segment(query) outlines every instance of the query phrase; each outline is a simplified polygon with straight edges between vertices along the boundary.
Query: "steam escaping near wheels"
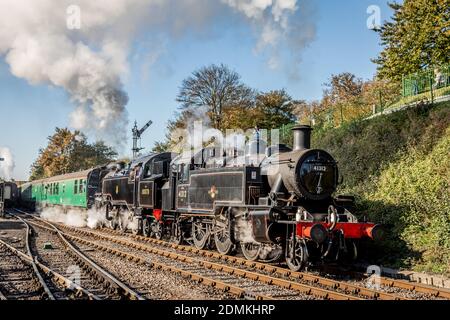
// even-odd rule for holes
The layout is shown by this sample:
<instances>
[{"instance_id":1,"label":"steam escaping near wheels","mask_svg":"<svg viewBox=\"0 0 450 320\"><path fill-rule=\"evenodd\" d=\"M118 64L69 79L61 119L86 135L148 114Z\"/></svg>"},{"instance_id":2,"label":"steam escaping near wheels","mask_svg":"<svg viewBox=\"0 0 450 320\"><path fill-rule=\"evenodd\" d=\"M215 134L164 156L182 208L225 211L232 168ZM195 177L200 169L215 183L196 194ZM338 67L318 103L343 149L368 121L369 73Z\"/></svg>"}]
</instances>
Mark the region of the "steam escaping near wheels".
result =
<instances>
[{"instance_id":1,"label":"steam escaping near wheels","mask_svg":"<svg viewBox=\"0 0 450 320\"><path fill-rule=\"evenodd\" d=\"M87 227L92 229L96 229L104 227L110 227L109 221L106 220L104 211L99 210L92 208L88 210L82 209L66 209L59 207L48 207L37 210L42 218L51 222L61 223L62 224L73 227ZM128 211L121 211L118 215L113 217L114 221L119 229L133 231L138 228L136 219L132 219L133 217L132 213Z\"/></svg>"}]
</instances>

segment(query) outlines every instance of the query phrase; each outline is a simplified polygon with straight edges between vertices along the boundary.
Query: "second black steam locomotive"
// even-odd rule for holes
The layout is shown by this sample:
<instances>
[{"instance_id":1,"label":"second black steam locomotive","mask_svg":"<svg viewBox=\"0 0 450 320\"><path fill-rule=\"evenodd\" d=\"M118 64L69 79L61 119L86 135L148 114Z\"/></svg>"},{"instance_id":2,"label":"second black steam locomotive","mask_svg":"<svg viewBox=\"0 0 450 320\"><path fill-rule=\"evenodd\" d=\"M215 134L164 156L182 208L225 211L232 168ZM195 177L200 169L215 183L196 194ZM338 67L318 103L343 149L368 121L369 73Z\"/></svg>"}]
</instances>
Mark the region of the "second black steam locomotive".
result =
<instances>
[{"instance_id":1,"label":"second black steam locomotive","mask_svg":"<svg viewBox=\"0 0 450 320\"><path fill-rule=\"evenodd\" d=\"M103 170L101 188L97 193L95 202L98 209L103 210L113 229L120 225L121 210L131 212L136 225L134 231L150 237L170 239L178 243L187 242L200 249L213 248L223 254L231 254L240 249L247 259L272 261L284 258L291 270L300 270L310 262L357 258L357 241L363 238L379 239L382 233L380 226L372 223L361 222L350 212L353 202L353 197L334 196L339 178L337 163L330 154L323 150L309 148L311 127L299 125L293 128L294 141L292 149L284 145L268 146L259 138L249 142L242 155L235 149L228 151L214 147L205 148L191 156L164 153L152 154L136 159L125 169L119 164Z\"/></svg>"}]
</instances>

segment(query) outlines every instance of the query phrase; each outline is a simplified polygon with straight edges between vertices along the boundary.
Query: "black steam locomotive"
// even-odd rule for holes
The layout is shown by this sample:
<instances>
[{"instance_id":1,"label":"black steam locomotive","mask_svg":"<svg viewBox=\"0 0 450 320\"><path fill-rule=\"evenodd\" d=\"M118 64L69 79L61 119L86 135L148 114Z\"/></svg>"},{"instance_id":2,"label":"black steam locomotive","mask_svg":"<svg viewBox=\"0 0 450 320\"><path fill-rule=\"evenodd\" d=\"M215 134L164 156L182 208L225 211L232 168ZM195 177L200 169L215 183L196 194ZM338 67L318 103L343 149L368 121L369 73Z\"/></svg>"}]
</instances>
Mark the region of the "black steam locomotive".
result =
<instances>
[{"instance_id":1,"label":"black steam locomotive","mask_svg":"<svg viewBox=\"0 0 450 320\"><path fill-rule=\"evenodd\" d=\"M161 239L170 239L178 243L186 242L200 249L213 248L223 254L231 254L240 249L247 259L271 261L284 258L291 270L299 270L309 262L335 260L346 258L355 259L357 254L356 242L363 238L379 239L382 233L379 225L361 222L350 212L354 198L347 196L334 197L339 178L337 163L330 154L323 150L309 148L311 127L299 125L293 128L294 141L292 149L284 145L267 147L264 141L258 138L248 143L242 155L236 150L226 151L218 147L207 147L191 156L168 153L151 154L135 160L125 169L120 163L110 167L102 178L102 190L96 194L96 207L103 210L113 229L120 225L121 210L131 212L136 225L134 232Z\"/></svg>"}]
</instances>

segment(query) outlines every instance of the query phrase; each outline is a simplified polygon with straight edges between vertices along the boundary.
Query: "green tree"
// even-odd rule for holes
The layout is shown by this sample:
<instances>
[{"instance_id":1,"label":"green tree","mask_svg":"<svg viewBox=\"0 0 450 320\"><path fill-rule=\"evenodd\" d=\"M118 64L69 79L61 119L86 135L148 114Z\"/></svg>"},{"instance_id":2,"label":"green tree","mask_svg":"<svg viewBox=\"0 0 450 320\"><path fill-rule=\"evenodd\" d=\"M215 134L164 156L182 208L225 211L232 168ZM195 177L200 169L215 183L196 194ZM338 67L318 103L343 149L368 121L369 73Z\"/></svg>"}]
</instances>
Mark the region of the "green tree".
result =
<instances>
[{"instance_id":1,"label":"green tree","mask_svg":"<svg viewBox=\"0 0 450 320\"><path fill-rule=\"evenodd\" d=\"M284 125L294 122L297 119L294 113L295 105L291 98L285 90L276 90L274 91L270 91L266 93L261 93L256 96L255 105L256 116L255 117L256 123L254 124L260 128L267 129L279 128Z\"/></svg>"},{"instance_id":2,"label":"green tree","mask_svg":"<svg viewBox=\"0 0 450 320\"><path fill-rule=\"evenodd\" d=\"M68 128L56 128L54 134L48 137L48 144L46 148L39 150L39 156L32 165L30 175L30 180L34 180L87 169L98 165L105 164L114 159L118 155L113 149L101 141L89 144L85 135L78 131L71 132Z\"/></svg>"},{"instance_id":3,"label":"green tree","mask_svg":"<svg viewBox=\"0 0 450 320\"><path fill-rule=\"evenodd\" d=\"M431 65L437 65L450 63L450 0L405 0L403 4L391 3L389 5L394 11L392 21L386 22L379 31L381 42L384 48L378 57L374 61L378 66L378 75L383 79L385 78L400 82L403 74L409 74Z\"/></svg>"},{"instance_id":4,"label":"green tree","mask_svg":"<svg viewBox=\"0 0 450 320\"><path fill-rule=\"evenodd\" d=\"M337 113L340 120L339 123L342 124L347 119L352 118L362 110L363 102L361 101L363 89L363 80L348 72L335 75L332 75L329 83L326 83L322 102L323 109L329 109L333 110L333 113Z\"/></svg>"},{"instance_id":5,"label":"green tree","mask_svg":"<svg viewBox=\"0 0 450 320\"><path fill-rule=\"evenodd\" d=\"M208 109L207 114L212 123L213 127L217 129L222 129L222 115L224 108L231 106L240 106L247 105L252 101L254 94L253 90L248 87L241 82L240 75L236 72L231 70L226 66L222 64L218 66L213 64L193 72L193 74L183 81L178 95L176 101L181 103L180 109L195 112L195 109L205 107Z\"/></svg>"}]
</instances>

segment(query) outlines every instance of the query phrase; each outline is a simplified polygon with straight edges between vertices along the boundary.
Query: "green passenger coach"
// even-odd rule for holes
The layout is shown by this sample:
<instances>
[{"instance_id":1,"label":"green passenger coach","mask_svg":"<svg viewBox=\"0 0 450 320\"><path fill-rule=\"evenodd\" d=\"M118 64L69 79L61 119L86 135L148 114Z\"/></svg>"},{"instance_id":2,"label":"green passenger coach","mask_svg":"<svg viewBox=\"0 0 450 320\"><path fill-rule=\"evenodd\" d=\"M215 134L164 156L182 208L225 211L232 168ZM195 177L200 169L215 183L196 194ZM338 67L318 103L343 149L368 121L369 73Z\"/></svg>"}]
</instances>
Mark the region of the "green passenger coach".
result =
<instances>
[{"instance_id":1,"label":"green passenger coach","mask_svg":"<svg viewBox=\"0 0 450 320\"><path fill-rule=\"evenodd\" d=\"M56 176L50 178L33 181L22 185L20 190L21 198L21 202L26 206L34 209L37 208L52 206L60 206L66 208L89 208L93 206L95 202L95 194L100 187L101 176L105 174L103 166L79 172Z\"/></svg>"}]
</instances>

